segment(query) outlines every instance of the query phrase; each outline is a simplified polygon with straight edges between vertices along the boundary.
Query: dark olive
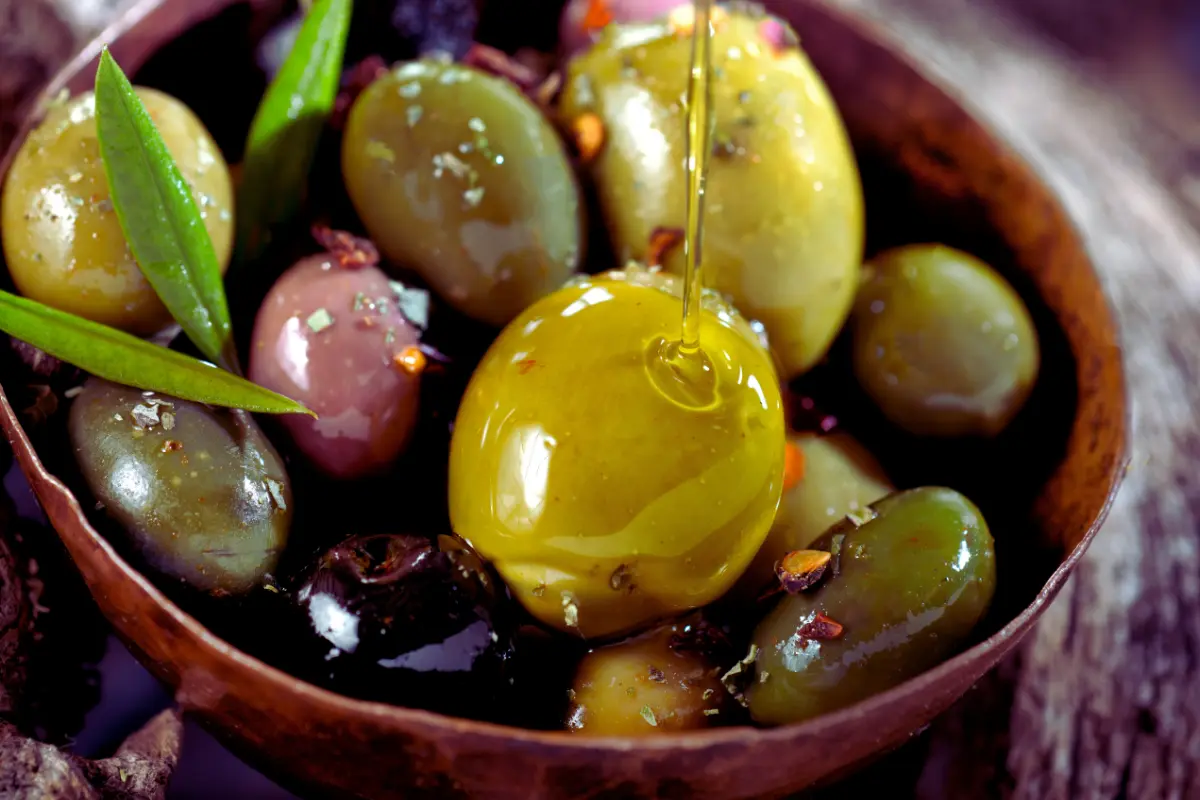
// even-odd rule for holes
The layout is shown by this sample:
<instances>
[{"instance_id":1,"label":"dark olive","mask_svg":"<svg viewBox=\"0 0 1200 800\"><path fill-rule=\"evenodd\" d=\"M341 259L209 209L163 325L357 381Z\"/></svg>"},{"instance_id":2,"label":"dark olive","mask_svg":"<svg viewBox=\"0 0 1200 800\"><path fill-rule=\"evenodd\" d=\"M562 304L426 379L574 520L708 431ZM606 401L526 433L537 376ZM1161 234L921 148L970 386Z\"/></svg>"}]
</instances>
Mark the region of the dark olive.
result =
<instances>
[{"instance_id":1,"label":"dark olive","mask_svg":"<svg viewBox=\"0 0 1200 800\"><path fill-rule=\"evenodd\" d=\"M367 88L354 103L347 122L342 149L342 169L347 191L365 226L387 260L416 270L443 299L469 316L497 326L505 324L533 302L557 288L576 270L582 251L582 204L575 178L558 135L536 106L511 83L470 67L429 59L402 64Z\"/></svg>"},{"instance_id":2,"label":"dark olive","mask_svg":"<svg viewBox=\"0 0 1200 800\"><path fill-rule=\"evenodd\" d=\"M1028 310L1015 290L987 264L966 253L941 245L913 245L888 250L869 261L855 304L852 323L854 371L860 383L890 420L913 434L947 436L994 435L1003 430L1027 400L1038 373L1040 357L1038 337Z\"/></svg>"},{"instance_id":3,"label":"dark olive","mask_svg":"<svg viewBox=\"0 0 1200 800\"><path fill-rule=\"evenodd\" d=\"M851 704L892 687L937 665L962 647L990 604L996 581L992 536L978 507L952 489L929 487L897 493L873 505L861 522L852 517L819 538L810 548L833 553L826 580L815 590L785 597L760 623L752 639L757 650L756 674L746 691L751 715L760 724L775 725L804 720Z\"/></svg>"},{"instance_id":4,"label":"dark olive","mask_svg":"<svg viewBox=\"0 0 1200 800\"><path fill-rule=\"evenodd\" d=\"M316 645L300 671L310 679L349 696L479 718L491 715L508 688L508 667L513 654L513 627L505 606L504 591L482 562L461 540L442 535L436 544L422 536L382 534L352 537L324 553L296 593L297 606Z\"/></svg>"},{"instance_id":5,"label":"dark olive","mask_svg":"<svg viewBox=\"0 0 1200 800\"><path fill-rule=\"evenodd\" d=\"M70 409L69 434L79 468L95 499L126 532L128 542L153 569L211 594L242 594L259 584L274 568L288 537L292 511L291 483L279 457L250 415L140 391L93 378L89 379Z\"/></svg>"},{"instance_id":6,"label":"dark olive","mask_svg":"<svg viewBox=\"0 0 1200 800\"><path fill-rule=\"evenodd\" d=\"M681 623L662 627L632 639L591 650L580 663L570 695L567 728L576 733L598 736L642 736L702 728L722 722L720 717L729 697L720 680L721 667L710 663L703 652L673 645L684 636Z\"/></svg>"}]
</instances>

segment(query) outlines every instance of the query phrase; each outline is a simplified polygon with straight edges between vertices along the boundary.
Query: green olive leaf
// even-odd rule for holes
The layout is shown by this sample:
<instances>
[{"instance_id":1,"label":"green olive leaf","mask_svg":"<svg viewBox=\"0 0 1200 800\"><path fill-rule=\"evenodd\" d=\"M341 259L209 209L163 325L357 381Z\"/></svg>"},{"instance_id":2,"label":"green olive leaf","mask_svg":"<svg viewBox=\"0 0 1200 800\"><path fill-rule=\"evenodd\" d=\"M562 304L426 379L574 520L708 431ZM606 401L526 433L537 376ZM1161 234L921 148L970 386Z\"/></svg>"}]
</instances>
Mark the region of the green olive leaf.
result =
<instances>
[{"instance_id":1,"label":"green olive leaf","mask_svg":"<svg viewBox=\"0 0 1200 800\"><path fill-rule=\"evenodd\" d=\"M105 48L101 55L95 82L97 133L114 209L135 260L174 319L205 356L223 366L237 372L230 317L218 260L190 188L127 77Z\"/></svg>"},{"instance_id":2,"label":"green olive leaf","mask_svg":"<svg viewBox=\"0 0 1200 800\"><path fill-rule=\"evenodd\" d=\"M267 90L255 114L246 143L242 178L237 199L238 219L238 261L243 264L259 255L269 242L273 230L293 218L303 198L319 139L336 99L353 4L351 0L316 0L308 11L287 58Z\"/></svg>"},{"instance_id":3,"label":"green olive leaf","mask_svg":"<svg viewBox=\"0 0 1200 800\"><path fill-rule=\"evenodd\" d=\"M117 330L0 290L0 330L88 373L133 388L158 392L185 400L261 413L314 413L299 403L255 384L216 366L154 344Z\"/></svg>"}]
</instances>

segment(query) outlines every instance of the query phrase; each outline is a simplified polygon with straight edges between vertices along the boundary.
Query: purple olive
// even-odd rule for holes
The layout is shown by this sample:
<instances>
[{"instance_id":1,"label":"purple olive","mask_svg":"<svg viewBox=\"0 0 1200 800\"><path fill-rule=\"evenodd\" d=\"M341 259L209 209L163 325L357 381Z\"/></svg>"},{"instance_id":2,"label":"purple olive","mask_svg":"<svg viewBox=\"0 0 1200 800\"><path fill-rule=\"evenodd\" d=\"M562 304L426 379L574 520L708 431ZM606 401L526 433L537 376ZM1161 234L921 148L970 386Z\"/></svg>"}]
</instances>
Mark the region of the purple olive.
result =
<instances>
[{"instance_id":1,"label":"purple olive","mask_svg":"<svg viewBox=\"0 0 1200 800\"><path fill-rule=\"evenodd\" d=\"M688 0L569 0L560 19L560 44L564 56L568 57L590 46L599 32L607 23L648 22L663 17L679 6L688 4Z\"/></svg>"},{"instance_id":2,"label":"purple olive","mask_svg":"<svg viewBox=\"0 0 1200 800\"><path fill-rule=\"evenodd\" d=\"M508 674L513 652L513 628L507 610L506 593L484 563L466 544L451 536L440 536L437 544L422 536L384 534L352 537L325 553L295 595L312 645L307 662L299 667L305 677L339 692L361 698L479 718L498 710L510 684Z\"/></svg>"},{"instance_id":3,"label":"purple olive","mask_svg":"<svg viewBox=\"0 0 1200 800\"><path fill-rule=\"evenodd\" d=\"M281 276L271 289L258 312L251 348L249 375L254 382L299 401L317 413L318 418L290 414L280 418L302 452L320 469L334 478L349 479L375 472L391 464L404 450L416 421L421 367L424 363L417 329L401 310L413 291L392 282L375 266L342 267L337 257L327 253L303 259Z\"/></svg>"}]
</instances>

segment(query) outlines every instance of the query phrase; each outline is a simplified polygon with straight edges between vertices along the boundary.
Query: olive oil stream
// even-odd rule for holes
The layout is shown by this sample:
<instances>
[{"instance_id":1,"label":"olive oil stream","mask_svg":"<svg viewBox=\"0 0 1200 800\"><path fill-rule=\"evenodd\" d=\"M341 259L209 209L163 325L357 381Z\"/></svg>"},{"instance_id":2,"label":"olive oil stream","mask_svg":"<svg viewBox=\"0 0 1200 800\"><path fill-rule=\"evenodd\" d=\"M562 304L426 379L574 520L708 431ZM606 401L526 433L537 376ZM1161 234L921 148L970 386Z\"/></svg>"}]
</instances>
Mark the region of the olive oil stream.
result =
<instances>
[{"instance_id":1,"label":"olive oil stream","mask_svg":"<svg viewBox=\"0 0 1200 800\"><path fill-rule=\"evenodd\" d=\"M653 381L658 389L675 401L692 408L707 408L717 402L716 377L711 359L703 350L700 338L702 284L702 252L705 192L710 150L710 138L712 123L712 0L693 0L692 46L687 86L686 109L685 167L687 192L684 237L685 266L681 334L679 341L658 340L650 347L648 367Z\"/></svg>"}]
</instances>

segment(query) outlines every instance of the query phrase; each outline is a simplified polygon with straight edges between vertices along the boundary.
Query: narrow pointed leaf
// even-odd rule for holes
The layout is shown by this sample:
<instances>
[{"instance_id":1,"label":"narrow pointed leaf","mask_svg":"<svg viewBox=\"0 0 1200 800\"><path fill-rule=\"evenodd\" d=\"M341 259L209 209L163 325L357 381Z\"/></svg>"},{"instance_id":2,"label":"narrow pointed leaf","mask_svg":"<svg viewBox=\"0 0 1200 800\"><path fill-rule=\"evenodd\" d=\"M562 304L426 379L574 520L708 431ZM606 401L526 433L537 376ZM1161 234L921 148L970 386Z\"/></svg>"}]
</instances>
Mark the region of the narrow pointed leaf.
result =
<instances>
[{"instance_id":1,"label":"narrow pointed leaf","mask_svg":"<svg viewBox=\"0 0 1200 800\"><path fill-rule=\"evenodd\" d=\"M272 231L291 219L297 211L304 196L315 152L323 129L336 100L353 5L352 0L315 0L310 7L287 58L271 83L254 117L246 144L242 179L238 195L238 263L254 259L269 242Z\"/></svg>"},{"instance_id":2,"label":"narrow pointed leaf","mask_svg":"<svg viewBox=\"0 0 1200 800\"><path fill-rule=\"evenodd\" d=\"M236 371L231 324L219 263L190 188L167 149L162 138L125 74L105 49L96 73L95 92L97 128L100 149L112 196L113 206L137 264L175 320L205 357Z\"/></svg>"},{"instance_id":3,"label":"narrow pointed leaf","mask_svg":"<svg viewBox=\"0 0 1200 800\"><path fill-rule=\"evenodd\" d=\"M186 400L262 413L313 413L302 405L213 365L176 352L114 329L0 290L0 330L96 376L134 388L159 392Z\"/></svg>"}]
</instances>

